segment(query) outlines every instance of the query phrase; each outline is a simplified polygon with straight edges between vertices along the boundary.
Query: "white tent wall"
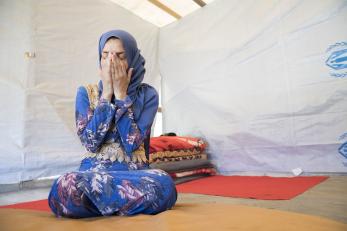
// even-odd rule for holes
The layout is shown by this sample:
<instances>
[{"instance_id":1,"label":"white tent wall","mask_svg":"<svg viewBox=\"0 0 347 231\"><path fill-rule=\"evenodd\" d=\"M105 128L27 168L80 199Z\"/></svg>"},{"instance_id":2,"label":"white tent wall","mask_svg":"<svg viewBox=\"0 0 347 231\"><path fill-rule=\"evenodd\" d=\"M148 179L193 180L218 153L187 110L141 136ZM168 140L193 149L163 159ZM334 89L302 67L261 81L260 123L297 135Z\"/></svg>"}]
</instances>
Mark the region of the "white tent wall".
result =
<instances>
[{"instance_id":1,"label":"white tent wall","mask_svg":"<svg viewBox=\"0 0 347 231\"><path fill-rule=\"evenodd\" d=\"M31 60L24 59L24 51L31 50L32 46L32 21L33 7L29 2L15 1L7 1L0 1L0 80L1 109L0 118L0 137L1 141L0 150L0 183L9 182L13 182L20 179L23 162L23 154L24 138L23 140L24 124L25 92L25 86L27 85L29 69Z\"/></svg>"},{"instance_id":2,"label":"white tent wall","mask_svg":"<svg viewBox=\"0 0 347 231\"><path fill-rule=\"evenodd\" d=\"M76 90L79 85L98 81L97 60L97 42L101 33L112 28L121 28L127 30L135 36L147 62L145 81L159 89L160 81L157 63L159 59L163 79L162 90L165 132L175 131L180 135L202 136L210 145L208 150L221 173L252 173L289 172L294 168L300 167L306 172L346 172L347 161L337 150L347 138L347 94L346 69L334 69L325 64L335 51L346 49L347 33L345 23L347 19L347 2L342 0L310 1L289 0L283 1L217 0L194 13L160 30L151 24L146 22L108 0L1 0L0 5L0 80L2 112L0 116L0 184L10 184L37 178L59 174L76 169L84 151L75 133L74 116L74 103ZM36 57L24 57L27 51ZM157 57L158 41L160 52Z\"/></svg>"},{"instance_id":3,"label":"white tent wall","mask_svg":"<svg viewBox=\"0 0 347 231\"><path fill-rule=\"evenodd\" d=\"M1 49L0 59L1 103L2 107L0 136L2 143L0 150L0 184L11 184L33 179L60 174L77 169L84 152L79 140L75 132L74 115L74 104L76 91L79 85L99 82L97 54L98 39L102 32L115 28L123 29L132 33L137 40L143 55L146 59L146 73L144 81L158 88L160 83L157 61L157 49L159 28L143 20L108 0L29 0L25 1L17 0L4 0L0 1ZM35 57L26 59L23 54L27 51L35 53Z\"/></svg>"},{"instance_id":4,"label":"white tent wall","mask_svg":"<svg viewBox=\"0 0 347 231\"><path fill-rule=\"evenodd\" d=\"M346 141L343 135L347 130L347 89L346 68L334 69L325 64L334 51L347 49L347 1L341 0L316 1L312 0L269 0L265 1L243 0L218 0L175 23L166 26L160 30L159 45L159 62L162 79L162 96L164 127L164 132L175 132L179 135L188 135L202 137L209 143L208 152L221 173L228 174L286 174L299 167L306 173L319 172L347 172L346 159L337 151L342 143Z\"/></svg>"}]
</instances>

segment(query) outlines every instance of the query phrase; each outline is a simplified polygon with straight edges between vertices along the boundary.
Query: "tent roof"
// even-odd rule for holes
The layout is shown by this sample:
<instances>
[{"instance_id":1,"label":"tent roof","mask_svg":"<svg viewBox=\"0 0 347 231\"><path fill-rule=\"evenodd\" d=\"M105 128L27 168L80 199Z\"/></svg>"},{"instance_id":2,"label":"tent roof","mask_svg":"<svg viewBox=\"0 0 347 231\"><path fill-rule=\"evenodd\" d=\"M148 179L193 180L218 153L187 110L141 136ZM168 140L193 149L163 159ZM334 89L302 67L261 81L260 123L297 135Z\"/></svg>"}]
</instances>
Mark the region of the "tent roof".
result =
<instances>
[{"instance_id":1,"label":"tent roof","mask_svg":"<svg viewBox=\"0 0 347 231\"><path fill-rule=\"evenodd\" d=\"M209 4L215 0L109 0L130 11L145 20L159 27L161 27L173 22L201 8L205 4Z\"/></svg>"}]
</instances>

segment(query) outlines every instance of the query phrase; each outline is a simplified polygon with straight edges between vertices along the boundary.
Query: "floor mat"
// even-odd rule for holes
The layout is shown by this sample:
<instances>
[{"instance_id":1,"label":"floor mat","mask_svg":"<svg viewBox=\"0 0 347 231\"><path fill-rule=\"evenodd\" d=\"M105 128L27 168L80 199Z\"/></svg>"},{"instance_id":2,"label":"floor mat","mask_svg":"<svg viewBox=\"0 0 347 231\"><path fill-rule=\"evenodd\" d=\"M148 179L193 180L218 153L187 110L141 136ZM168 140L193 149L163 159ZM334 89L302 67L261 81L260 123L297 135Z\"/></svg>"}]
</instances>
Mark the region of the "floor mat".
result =
<instances>
[{"instance_id":1,"label":"floor mat","mask_svg":"<svg viewBox=\"0 0 347 231\"><path fill-rule=\"evenodd\" d=\"M284 200L291 199L323 181L329 177L323 176L311 176L289 177L279 177L257 176L218 176L212 176L180 184L176 186L179 193L191 193L212 195L232 197L257 199L268 200Z\"/></svg>"},{"instance_id":2,"label":"floor mat","mask_svg":"<svg viewBox=\"0 0 347 231\"><path fill-rule=\"evenodd\" d=\"M176 186L179 193L192 193L212 195L232 197L247 198L270 200L281 200L290 199L304 192L314 186L327 179L328 177L323 176L307 177L295 177L291 178L279 177L268 177L260 176L262 177L248 176L210 176L177 185ZM50 212L47 199L43 200L33 201L14 204L12 205L0 206L0 208L13 208L46 211Z\"/></svg>"},{"instance_id":3,"label":"floor mat","mask_svg":"<svg viewBox=\"0 0 347 231\"><path fill-rule=\"evenodd\" d=\"M1 210L3 208L9 208L22 209L26 209L33 210L50 212L51 211L48 205L48 200L46 199L42 200L40 200L27 202L12 204L13 205L0 206Z\"/></svg>"},{"instance_id":4,"label":"floor mat","mask_svg":"<svg viewBox=\"0 0 347 231\"><path fill-rule=\"evenodd\" d=\"M338 231L347 230L347 224L345 224L324 218L314 216L282 211L245 206L215 203L199 204L190 204L182 203L177 205L171 210L155 215L140 215L129 217L118 217L116 216L81 219L67 219L54 217L51 213L35 211L14 209L0 209L0 226L2 231L33 230L37 231L70 230L79 231L98 230L109 231L107 230L148 231L154 230L163 231L169 230L186 231L216 230L221 231L227 230L250 231L273 231L277 230L288 231L305 231L309 230L322 231Z\"/></svg>"}]
</instances>

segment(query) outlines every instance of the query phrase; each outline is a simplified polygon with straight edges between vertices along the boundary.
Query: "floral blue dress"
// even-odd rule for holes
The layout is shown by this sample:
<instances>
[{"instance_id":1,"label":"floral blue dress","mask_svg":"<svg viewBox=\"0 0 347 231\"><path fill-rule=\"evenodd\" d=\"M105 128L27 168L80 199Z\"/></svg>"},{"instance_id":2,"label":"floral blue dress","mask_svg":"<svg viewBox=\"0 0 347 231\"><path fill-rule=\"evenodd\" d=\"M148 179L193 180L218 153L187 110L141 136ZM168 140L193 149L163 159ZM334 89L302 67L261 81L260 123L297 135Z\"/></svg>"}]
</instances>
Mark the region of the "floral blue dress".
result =
<instances>
[{"instance_id":1,"label":"floral blue dress","mask_svg":"<svg viewBox=\"0 0 347 231\"><path fill-rule=\"evenodd\" d=\"M113 100L109 102L100 98L103 85L99 85L89 85L78 89L76 100L76 119L77 133L83 145L87 151L81 163L79 170L61 175L53 184L48 199L49 205L54 214L59 217L81 218L86 217L117 215L156 214L173 207L177 198L177 192L172 178L164 171L157 169L149 169L148 164L149 139L151 123L141 117L141 113L154 117L157 107L152 107L158 102L158 96L154 88L142 83L138 91L146 96L142 112L135 114L133 110L134 106L132 100L129 96L124 100Z\"/></svg>"}]
</instances>

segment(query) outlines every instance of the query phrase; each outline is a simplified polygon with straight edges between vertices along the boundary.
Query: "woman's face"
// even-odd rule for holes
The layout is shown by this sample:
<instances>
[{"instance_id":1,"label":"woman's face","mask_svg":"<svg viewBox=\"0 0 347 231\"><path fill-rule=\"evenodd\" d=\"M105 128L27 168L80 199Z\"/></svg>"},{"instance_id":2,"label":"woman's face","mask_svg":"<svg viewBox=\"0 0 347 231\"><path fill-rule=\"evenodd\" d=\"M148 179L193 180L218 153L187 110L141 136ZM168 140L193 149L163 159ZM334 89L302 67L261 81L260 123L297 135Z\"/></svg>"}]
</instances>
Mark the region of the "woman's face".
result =
<instances>
[{"instance_id":1,"label":"woman's face","mask_svg":"<svg viewBox=\"0 0 347 231\"><path fill-rule=\"evenodd\" d=\"M101 62L104 62L113 55L115 54L121 62L125 65L126 69L128 69L128 66L126 54L121 40L116 38L111 38L106 42L104 47L102 51L101 60Z\"/></svg>"}]
</instances>

